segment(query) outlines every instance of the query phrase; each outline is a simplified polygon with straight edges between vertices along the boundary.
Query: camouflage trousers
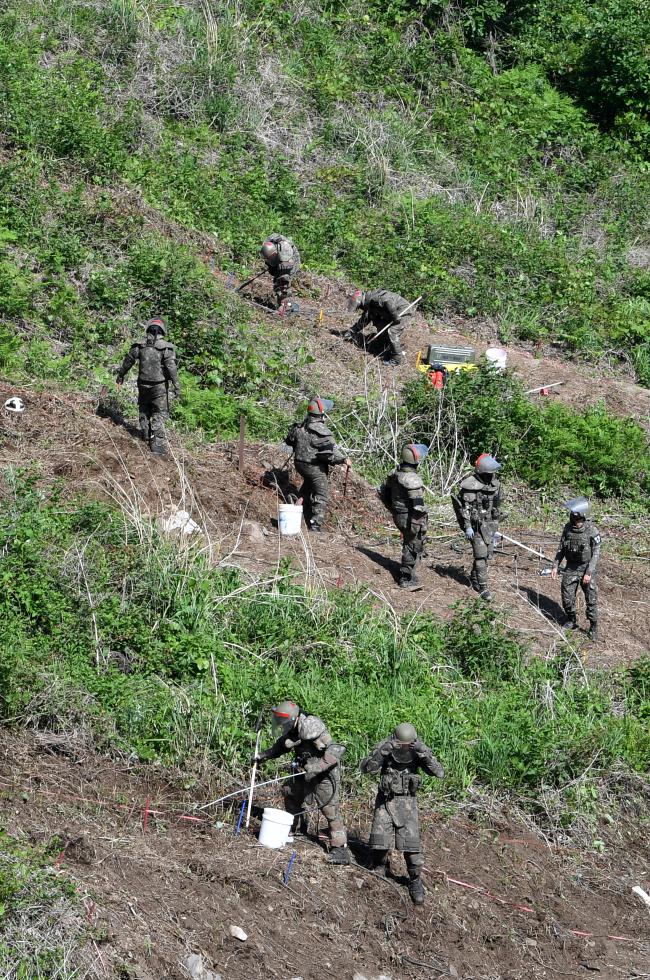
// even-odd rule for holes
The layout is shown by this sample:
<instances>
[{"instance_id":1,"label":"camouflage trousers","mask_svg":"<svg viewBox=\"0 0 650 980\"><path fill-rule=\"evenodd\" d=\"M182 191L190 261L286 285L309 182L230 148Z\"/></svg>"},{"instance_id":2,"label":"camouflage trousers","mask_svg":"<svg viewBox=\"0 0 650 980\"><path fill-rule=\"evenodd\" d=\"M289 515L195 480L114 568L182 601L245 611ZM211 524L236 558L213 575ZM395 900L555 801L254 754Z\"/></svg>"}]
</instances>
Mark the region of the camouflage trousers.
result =
<instances>
[{"instance_id":1,"label":"camouflage trousers","mask_svg":"<svg viewBox=\"0 0 650 980\"><path fill-rule=\"evenodd\" d=\"M280 303L291 295L291 281L294 273L282 273L273 276L273 287L278 303Z\"/></svg>"},{"instance_id":2,"label":"camouflage trousers","mask_svg":"<svg viewBox=\"0 0 650 980\"><path fill-rule=\"evenodd\" d=\"M393 518L403 537L401 561L399 570L400 580L410 581L417 577L417 572L425 546L426 534L426 523L412 525L408 514L394 513Z\"/></svg>"},{"instance_id":3,"label":"camouflage trousers","mask_svg":"<svg viewBox=\"0 0 650 980\"><path fill-rule=\"evenodd\" d=\"M388 850L393 849L404 852L410 877L417 877L424 864L424 857L422 853L419 826L419 811L416 797L411 795L397 796L387 796L380 790L376 799L369 843L370 848L377 853L375 864L384 864Z\"/></svg>"},{"instance_id":4,"label":"camouflage trousers","mask_svg":"<svg viewBox=\"0 0 650 980\"><path fill-rule=\"evenodd\" d=\"M329 498L329 466L325 463L306 463L295 460L295 467L297 471L303 478L303 484L300 491L303 501L305 519L309 527L321 528L324 522Z\"/></svg>"},{"instance_id":5,"label":"camouflage trousers","mask_svg":"<svg viewBox=\"0 0 650 980\"><path fill-rule=\"evenodd\" d=\"M392 347L392 355L397 360L404 357L404 352L402 344L402 336L411 318L408 314L396 324L391 325L386 332Z\"/></svg>"},{"instance_id":6,"label":"camouflage trousers","mask_svg":"<svg viewBox=\"0 0 650 980\"><path fill-rule=\"evenodd\" d=\"M288 813L300 815L300 823L306 828L310 814L305 812L316 808L327 820L331 847L345 847L347 843L346 829L340 814L340 767L336 766L331 770L313 780L307 780L303 777L299 777L284 784L283 791L285 806Z\"/></svg>"},{"instance_id":7,"label":"camouflage trousers","mask_svg":"<svg viewBox=\"0 0 650 980\"><path fill-rule=\"evenodd\" d=\"M153 452L158 453L164 452L166 448L166 439L165 422L169 415L167 385L163 383L152 385L138 384L138 399L139 421L142 437Z\"/></svg>"},{"instance_id":8,"label":"camouflage trousers","mask_svg":"<svg viewBox=\"0 0 650 980\"><path fill-rule=\"evenodd\" d=\"M475 533L471 542L474 560L470 576L472 588L479 593L488 591L488 561L492 558L494 548L493 535L497 528L496 522L489 521L477 526L473 526Z\"/></svg>"},{"instance_id":9,"label":"camouflage trousers","mask_svg":"<svg viewBox=\"0 0 650 980\"><path fill-rule=\"evenodd\" d=\"M590 623L596 623L598 619L597 598L597 590L596 575L592 575L589 584L584 584L583 578L587 570L587 563L579 566L568 566L562 574L561 587L561 596L563 609L567 617L575 618L576 612L576 600L578 588L582 589L585 599L587 617Z\"/></svg>"}]
</instances>

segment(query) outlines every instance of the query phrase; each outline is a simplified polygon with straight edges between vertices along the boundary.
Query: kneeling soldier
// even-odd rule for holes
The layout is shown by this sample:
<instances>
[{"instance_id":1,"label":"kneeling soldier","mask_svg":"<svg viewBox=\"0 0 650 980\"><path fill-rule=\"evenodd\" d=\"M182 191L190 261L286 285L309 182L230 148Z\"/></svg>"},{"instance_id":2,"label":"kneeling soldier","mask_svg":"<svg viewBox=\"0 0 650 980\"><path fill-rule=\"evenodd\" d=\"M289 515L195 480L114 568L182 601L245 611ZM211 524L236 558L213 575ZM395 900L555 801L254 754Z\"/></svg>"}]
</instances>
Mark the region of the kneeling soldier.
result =
<instances>
[{"instance_id":1,"label":"kneeling soldier","mask_svg":"<svg viewBox=\"0 0 650 980\"><path fill-rule=\"evenodd\" d=\"M328 862L334 864L350 864L350 858L347 846L347 833L340 814L340 784L341 780L340 761L345 751L345 746L335 743L322 720L316 716L304 714L298 705L291 701L282 701L272 709L274 733L279 735L273 745L252 761L265 761L293 751L295 760L304 773L284 784L283 790L285 807L288 812L303 819L294 821L294 826L306 823L305 815L311 808L317 808L327 820L331 847Z\"/></svg>"},{"instance_id":2,"label":"kneeling soldier","mask_svg":"<svg viewBox=\"0 0 650 980\"><path fill-rule=\"evenodd\" d=\"M374 853L373 867L385 869L389 849L393 848L404 853L410 881L409 892L414 904L423 904L425 895L421 874L424 863L419 832L419 814L416 794L423 780L417 775L419 768L429 775L443 778L445 770L429 748L419 740L415 727L407 722L397 726L393 734L375 747L370 756L361 762L362 773L381 773L369 844Z\"/></svg>"}]
</instances>

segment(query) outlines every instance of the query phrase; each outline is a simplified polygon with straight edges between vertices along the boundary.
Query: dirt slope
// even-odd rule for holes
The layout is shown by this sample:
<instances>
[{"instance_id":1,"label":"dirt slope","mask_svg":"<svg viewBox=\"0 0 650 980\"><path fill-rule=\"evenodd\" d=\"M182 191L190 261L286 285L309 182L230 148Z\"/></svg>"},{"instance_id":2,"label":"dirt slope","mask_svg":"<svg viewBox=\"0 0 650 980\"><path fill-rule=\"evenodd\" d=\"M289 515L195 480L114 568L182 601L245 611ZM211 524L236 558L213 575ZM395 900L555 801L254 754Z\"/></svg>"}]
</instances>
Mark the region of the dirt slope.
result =
<instances>
[{"instance_id":1,"label":"dirt slope","mask_svg":"<svg viewBox=\"0 0 650 980\"><path fill-rule=\"evenodd\" d=\"M405 594L394 582L400 552L399 537L372 489L352 473L344 498L342 473L335 470L332 480L332 504L327 533L280 539L276 527L277 493L262 484L270 464L278 472L287 455L278 447L247 445L243 475L238 474L236 446L227 444L200 445L189 455L180 439L173 438L173 457L161 460L148 454L129 426L96 414L97 403L77 395L20 391L28 410L17 418L4 413L0 422L0 468L38 462L46 479L62 478L69 486L117 503L128 512L157 518L177 506L190 512L212 540L214 560L239 565L253 578L267 578L282 557L291 557L300 579L315 587L357 586L398 610L429 611L447 618L454 602L467 598L471 553L458 531L450 507L445 503L432 512L427 556L422 569L423 590ZM645 563L622 558L616 553L632 533L612 519L602 530L606 543L599 573L603 641L594 647L581 634L570 641L587 665L629 662L647 652L650 610L645 589ZM494 560L490 578L496 603L509 613L510 621L529 638L535 650L544 652L563 639L558 625L562 620L558 584L538 575L545 564L508 545ZM531 531L528 516L517 512L516 499L505 533L552 557L560 529L546 527L539 517L538 530ZM0 386L0 401L14 389ZM289 471L296 490L300 481Z\"/></svg>"},{"instance_id":2,"label":"dirt slope","mask_svg":"<svg viewBox=\"0 0 650 980\"><path fill-rule=\"evenodd\" d=\"M221 795L217 782L198 784L188 793L180 776L163 779L151 768L108 764L75 742L55 746L39 735L34 738L4 738L0 756L0 816L9 833L43 844L56 839L58 873L75 882L83 897L89 933L86 950L93 977L126 980L179 980L188 976L181 965L189 953L203 954L205 964L227 980L300 977L304 980L385 976L398 980L451 975L470 980L516 980L562 976L638 977L647 975L650 940L648 914L629 894L634 883L649 887L650 865L648 838L634 822L644 804L630 785L629 812L615 822L588 829L603 842L603 853L550 844L530 827L522 814L479 799L448 819L424 807L427 903L415 910L404 892L402 859L391 857L393 875L384 881L356 862L348 868L329 868L315 839L295 838L296 860L287 887L282 883L292 846L274 853L259 847L252 833L232 834L238 810L211 809L205 823L180 818L197 815L194 805ZM368 806L360 813L344 807L357 860L364 863ZM229 934L231 924L241 927L249 937L243 944ZM271 792L259 802L271 805L278 800ZM150 800L145 833L146 799Z\"/></svg>"}]
</instances>

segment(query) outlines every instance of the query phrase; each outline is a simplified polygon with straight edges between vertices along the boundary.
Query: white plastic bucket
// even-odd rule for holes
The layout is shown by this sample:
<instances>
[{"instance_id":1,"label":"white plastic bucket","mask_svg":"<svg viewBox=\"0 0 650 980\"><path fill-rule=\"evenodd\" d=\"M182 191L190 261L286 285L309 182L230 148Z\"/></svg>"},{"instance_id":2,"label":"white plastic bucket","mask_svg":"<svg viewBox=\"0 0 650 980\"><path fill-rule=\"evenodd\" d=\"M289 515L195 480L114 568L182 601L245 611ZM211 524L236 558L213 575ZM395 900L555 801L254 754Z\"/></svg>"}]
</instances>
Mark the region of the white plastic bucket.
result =
<instances>
[{"instance_id":1,"label":"white plastic bucket","mask_svg":"<svg viewBox=\"0 0 650 980\"><path fill-rule=\"evenodd\" d=\"M280 534L286 536L295 535L300 533L303 510L302 505L294 504L280 504L278 520Z\"/></svg>"},{"instance_id":2,"label":"white plastic bucket","mask_svg":"<svg viewBox=\"0 0 650 980\"><path fill-rule=\"evenodd\" d=\"M497 370L502 371L506 370L507 360L507 351L502 348L488 348L485 353L486 360L494 366Z\"/></svg>"},{"instance_id":3,"label":"white plastic bucket","mask_svg":"<svg viewBox=\"0 0 650 980\"><path fill-rule=\"evenodd\" d=\"M279 810L274 808L265 807L258 839L260 844L265 847L273 849L281 848L287 843L291 828L294 819L293 815L283 810Z\"/></svg>"}]
</instances>

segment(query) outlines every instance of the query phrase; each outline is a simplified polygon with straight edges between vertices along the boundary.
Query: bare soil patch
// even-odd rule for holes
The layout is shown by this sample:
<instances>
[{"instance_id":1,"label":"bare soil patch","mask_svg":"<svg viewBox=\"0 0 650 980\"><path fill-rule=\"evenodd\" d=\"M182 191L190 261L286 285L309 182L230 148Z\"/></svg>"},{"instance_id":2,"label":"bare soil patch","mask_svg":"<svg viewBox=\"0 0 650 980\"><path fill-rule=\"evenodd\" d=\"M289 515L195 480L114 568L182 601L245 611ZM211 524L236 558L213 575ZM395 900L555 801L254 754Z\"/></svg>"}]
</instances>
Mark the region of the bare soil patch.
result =
<instances>
[{"instance_id":1,"label":"bare soil patch","mask_svg":"<svg viewBox=\"0 0 650 980\"><path fill-rule=\"evenodd\" d=\"M181 818L197 814L193 806L218 796L224 774L214 773L189 789L184 775L111 761L86 752L74 759L45 750L31 737L5 736L0 751L0 815L9 834L37 843L56 842L58 873L75 883L86 911L88 948L94 955L94 977L136 980L180 980L188 976L182 965L189 953L202 954L205 965L226 979L267 978L380 977L409 980L433 976L455 976L469 980L513 980L567 976L640 977L647 974L650 934L647 911L629 894L635 883L648 888L650 849L639 818L644 800L632 796L615 823L592 827L605 847L603 853L566 843L559 847L546 840L519 810L476 799L455 815L444 817L422 799L428 894L425 906L415 909L406 895L401 857L391 855L392 875L384 881L364 867L371 794L343 805L356 858L349 868L329 868L317 839L300 837L280 852L259 848L253 833L232 833L238 808L211 810L205 823ZM261 790L259 804L278 804L275 792ZM297 853L288 885L282 883L292 849ZM243 943L230 935L230 925L241 927L249 938Z\"/></svg>"}]
</instances>

